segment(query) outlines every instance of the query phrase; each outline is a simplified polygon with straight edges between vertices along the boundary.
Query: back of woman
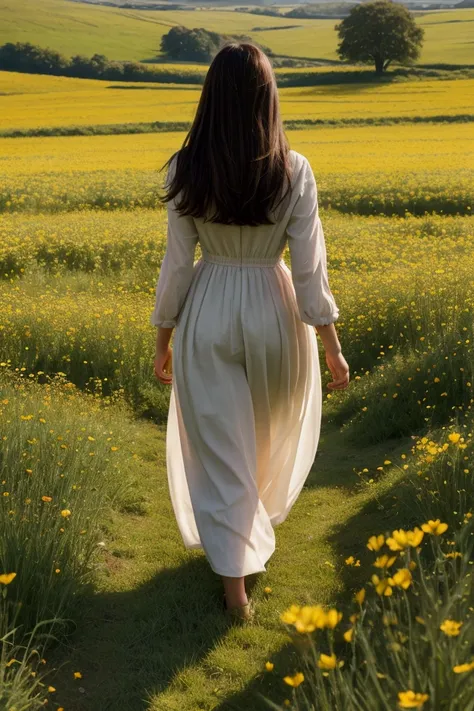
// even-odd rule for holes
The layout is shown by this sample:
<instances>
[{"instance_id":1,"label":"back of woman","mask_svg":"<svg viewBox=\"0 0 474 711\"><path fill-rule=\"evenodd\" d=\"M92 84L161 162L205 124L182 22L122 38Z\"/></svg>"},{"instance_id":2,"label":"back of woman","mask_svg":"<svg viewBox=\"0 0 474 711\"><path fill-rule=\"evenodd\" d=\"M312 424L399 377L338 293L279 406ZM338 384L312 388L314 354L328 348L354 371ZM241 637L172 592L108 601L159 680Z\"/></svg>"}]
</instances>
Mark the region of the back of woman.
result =
<instances>
[{"instance_id":1,"label":"back of woman","mask_svg":"<svg viewBox=\"0 0 474 711\"><path fill-rule=\"evenodd\" d=\"M168 209L167 248L157 285L155 306L149 322L158 327L155 372L160 381L172 385L167 434L167 468L171 499L185 547L203 549L213 571L223 577L227 610L240 619L252 615L244 577L266 571L266 564L275 549L274 526L284 521L298 496L314 462L320 434L322 400L320 367L316 331L320 334L334 381L328 386L335 389L347 387L350 372L341 351L334 325L340 313L328 283L326 245L318 208L316 181L306 157L290 149L281 122L275 77L267 56L253 44L236 42L225 45L209 68L194 123L180 150L169 159L164 198ZM291 272L281 257L288 244L291 258ZM195 263L195 247L200 243L202 258ZM168 344L174 327L173 352ZM172 375L166 372L166 365L172 362Z\"/></svg>"}]
</instances>

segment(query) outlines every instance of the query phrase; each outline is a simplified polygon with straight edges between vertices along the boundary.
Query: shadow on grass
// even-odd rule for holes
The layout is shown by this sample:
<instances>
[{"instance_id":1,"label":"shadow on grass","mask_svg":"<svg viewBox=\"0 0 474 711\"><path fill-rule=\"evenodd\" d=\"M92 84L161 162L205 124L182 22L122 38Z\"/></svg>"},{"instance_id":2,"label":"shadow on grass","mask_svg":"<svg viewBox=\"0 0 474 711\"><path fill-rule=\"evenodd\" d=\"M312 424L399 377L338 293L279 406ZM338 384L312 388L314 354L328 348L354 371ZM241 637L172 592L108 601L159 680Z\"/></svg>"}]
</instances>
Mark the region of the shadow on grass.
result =
<instances>
[{"instance_id":1,"label":"shadow on grass","mask_svg":"<svg viewBox=\"0 0 474 711\"><path fill-rule=\"evenodd\" d=\"M345 566L339 572L345 592L330 603L343 611L346 605L350 605L355 591L366 585L375 569L372 567L373 555L366 547L367 540L371 535L420 522L416 507L413 503L413 492L403 479L388 488L380 497L369 501L353 516L342 525L334 527L329 533L327 539L334 549L336 559L343 560L351 555L361 560L361 567ZM275 665L273 672L258 674L244 690L222 701L213 711L268 711L269 707L262 695L283 708L283 700L291 697L291 689L282 681L285 675L301 671L300 658L293 645L289 643L270 658ZM335 650L339 657L344 655L346 648L342 647ZM354 611L356 607L351 607L349 614Z\"/></svg>"},{"instance_id":2,"label":"shadow on grass","mask_svg":"<svg viewBox=\"0 0 474 711\"><path fill-rule=\"evenodd\" d=\"M79 623L77 631L63 644L55 648L48 656L48 666L59 670L48 681L57 688L56 701L66 708L77 711L144 711L149 708L149 698L167 687L176 673L192 664L199 662L226 632L226 619L221 613L221 583L203 558L196 558L177 568L165 569L146 584L119 592L101 592L86 596L79 602L80 610L76 615ZM74 680L74 674L81 671L82 678ZM121 561L110 556L109 567L114 559L119 566ZM67 664L61 666L67 657Z\"/></svg>"}]
</instances>

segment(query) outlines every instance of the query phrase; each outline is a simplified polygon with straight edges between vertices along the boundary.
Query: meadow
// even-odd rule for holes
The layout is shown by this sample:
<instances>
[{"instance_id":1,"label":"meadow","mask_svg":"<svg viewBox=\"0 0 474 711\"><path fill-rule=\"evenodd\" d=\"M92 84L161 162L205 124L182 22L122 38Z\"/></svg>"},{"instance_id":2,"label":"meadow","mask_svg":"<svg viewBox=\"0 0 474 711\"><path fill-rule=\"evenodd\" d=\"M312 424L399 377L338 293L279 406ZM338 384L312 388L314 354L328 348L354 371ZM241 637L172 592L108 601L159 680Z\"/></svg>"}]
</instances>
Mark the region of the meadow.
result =
<instances>
[{"instance_id":1,"label":"meadow","mask_svg":"<svg viewBox=\"0 0 474 711\"><path fill-rule=\"evenodd\" d=\"M205 27L210 30L234 34L245 34L271 48L274 53L281 55L333 61L337 58L336 52L337 38L334 29L336 20L306 20L261 16L224 9L185 11L151 11L91 5L61 0L44 0L39 4L31 0L5 0L0 9L0 42L30 42L49 47L69 56L76 54L93 55L98 49L110 59L148 61L159 58L161 37L174 25L181 24L187 27ZM425 31L426 37L420 63L472 64L472 23L474 9L460 9L418 14L417 20Z\"/></svg>"},{"instance_id":2,"label":"meadow","mask_svg":"<svg viewBox=\"0 0 474 711\"><path fill-rule=\"evenodd\" d=\"M201 87L166 84L145 84L114 82L0 72L0 119L0 132L22 129L79 126L93 126L161 121L169 123L192 120L200 95ZM442 116L448 119L470 114L473 105L470 97L474 92L474 79L410 81L408 92L406 81L383 85L361 84L280 88L281 113L286 122L294 121L351 119L390 120L418 117L427 120Z\"/></svg>"},{"instance_id":3,"label":"meadow","mask_svg":"<svg viewBox=\"0 0 474 711\"><path fill-rule=\"evenodd\" d=\"M0 138L2 175L0 196L0 709L31 711L46 707L60 711L225 711L278 709L336 711L474 711L473 587L474 285L472 79L413 79L389 83L280 88L282 113L291 147L307 156L315 172L332 289L341 311L337 331L352 374L347 391L328 392L329 373L320 347L324 419L313 469L287 522L276 530L277 548L265 574L248 581L258 609L252 626L228 628L220 607L221 581L210 570L201 551L185 551L170 506L166 470L166 425L170 392L153 375L154 331L149 324L157 278L166 248L166 213L157 200L164 175L158 170L184 140L184 130L116 135L94 135L97 126L192 121L200 91L199 86L148 85L134 90L115 83L0 72L0 132L86 126L92 135ZM221 10L183 13L147 12L45 0L32 20L30 0L0 7L0 41L33 39L71 53L97 51L122 59L150 57L167 22L217 23L243 31L255 26L273 27L286 20ZM418 17L440 41L426 47L437 59L464 55L468 11L429 12ZM322 50L333 21L295 21L299 29L260 33L285 43L285 53ZM312 27L322 38L319 48L301 36ZM375 125L342 125L351 118Z\"/></svg>"}]
</instances>

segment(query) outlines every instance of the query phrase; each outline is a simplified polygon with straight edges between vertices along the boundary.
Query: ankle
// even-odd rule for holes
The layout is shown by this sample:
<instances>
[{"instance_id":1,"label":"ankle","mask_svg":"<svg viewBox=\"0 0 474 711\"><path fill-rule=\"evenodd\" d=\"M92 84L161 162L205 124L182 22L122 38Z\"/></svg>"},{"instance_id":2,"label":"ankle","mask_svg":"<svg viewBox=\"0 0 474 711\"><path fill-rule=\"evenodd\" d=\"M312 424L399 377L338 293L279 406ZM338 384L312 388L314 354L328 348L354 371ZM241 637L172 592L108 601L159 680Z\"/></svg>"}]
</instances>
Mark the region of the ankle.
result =
<instances>
[{"instance_id":1,"label":"ankle","mask_svg":"<svg viewBox=\"0 0 474 711\"><path fill-rule=\"evenodd\" d=\"M248 598L246 594L247 593L233 594L230 595L226 593L225 595L225 599L227 610L236 607L240 607L248 604Z\"/></svg>"}]
</instances>

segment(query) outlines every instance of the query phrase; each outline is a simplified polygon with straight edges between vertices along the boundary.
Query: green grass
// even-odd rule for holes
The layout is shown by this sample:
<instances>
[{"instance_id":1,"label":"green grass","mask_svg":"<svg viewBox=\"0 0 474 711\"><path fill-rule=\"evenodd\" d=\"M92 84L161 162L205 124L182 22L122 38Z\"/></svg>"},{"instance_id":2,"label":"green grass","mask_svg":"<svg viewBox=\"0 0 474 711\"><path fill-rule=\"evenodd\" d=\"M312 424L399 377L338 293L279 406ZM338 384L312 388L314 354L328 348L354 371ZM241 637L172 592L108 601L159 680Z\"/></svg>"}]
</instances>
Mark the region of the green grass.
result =
<instances>
[{"instance_id":1,"label":"green grass","mask_svg":"<svg viewBox=\"0 0 474 711\"><path fill-rule=\"evenodd\" d=\"M287 522L277 529L277 548L265 574L252 577L252 594L258 602L256 624L246 629L229 629L225 626L220 607L221 584L200 552L184 550L175 524L167 492L164 427L136 423L130 425L130 442L138 457L135 463L139 481L137 493L146 498L146 514L115 514L105 521L104 546L99 565L99 580L94 594L83 597L79 610L80 626L67 644L48 655L48 670L64 665L49 681L58 689L56 702L76 711L101 711L107 707L119 711L195 711L199 709L243 709L262 710L266 708L255 696L256 689L280 701L287 694L281 679L294 661L294 654L278 616L291 603L336 603L362 583L361 568L351 568L352 577L348 586L343 559L352 554L366 561L365 540L382 525L399 521L403 503L392 492L399 475L392 472L372 488L358 489L358 479L353 468L378 467L388 455L394 460L411 447L409 438L364 449L348 444L334 426L324 422L317 459L306 485ZM268 658L275 660L275 672L269 676L262 670ZM83 677L79 682L73 679L73 671L81 671ZM269 596L263 592L267 584L273 589Z\"/></svg>"},{"instance_id":2,"label":"green grass","mask_svg":"<svg viewBox=\"0 0 474 711\"><path fill-rule=\"evenodd\" d=\"M328 60L336 60L337 39L334 20L301 20L260 16L228 10L202 11L144 11L76 3L63 0L4 0L0 10L0 42L30 42L55 49L69 56L78 53L89 55L99 52L115 60L149 60L158 56L161 37L174 25L182 24L188 27L204 27L211 30L235 34L246 34L268 46L277 54ZM465 10L427 13L420 16L418 21L426 31L426 41L419 63L472 63L471 25L474 10ZM296 25L295 29L252 31L256 27L284 27L290 25Z\"/></svg>"}]
</instances>

